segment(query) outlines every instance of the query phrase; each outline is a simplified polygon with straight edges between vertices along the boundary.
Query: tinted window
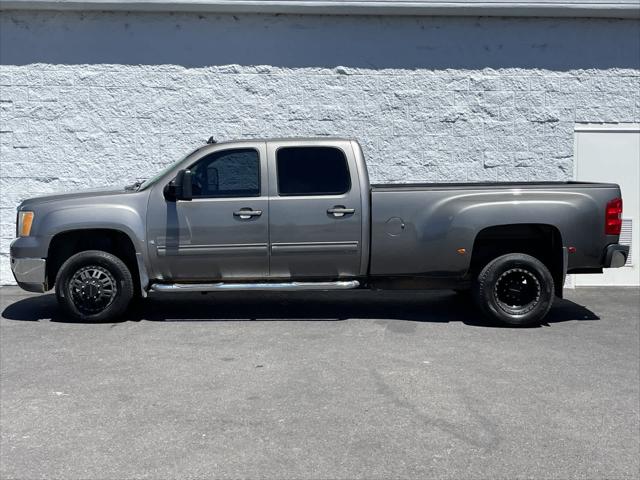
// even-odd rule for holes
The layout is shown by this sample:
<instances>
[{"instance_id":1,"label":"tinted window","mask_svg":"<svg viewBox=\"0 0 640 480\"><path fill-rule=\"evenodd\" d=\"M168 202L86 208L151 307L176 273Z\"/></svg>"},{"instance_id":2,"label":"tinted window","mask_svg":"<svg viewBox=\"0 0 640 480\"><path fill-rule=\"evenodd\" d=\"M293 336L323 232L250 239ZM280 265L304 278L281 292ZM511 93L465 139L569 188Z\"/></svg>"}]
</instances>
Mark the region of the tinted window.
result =
<instances>
[{"instance_id":1,"label":"tinted window","mask_svg":"<svg viewBox=\"0 0 640 480\"><path fill-rule=\"evenodd\" d=\"M206 156L191 168L193 175L193 197L233 197L260 196L260 177L259 156L257 151L252 149L238 149L217 152Z\"/></svg>"},{"instance_id":2,"label":"tinted window","mask_svg":"<svg viewBox=\"0 0 640 480\"><path fill-rule=\"evenodd\" d=\"M330 195L346 193L350 188L350 178L346 158L341 150L329 147L287 147L277 150L277 169L279 194L283 196L300 195Z\"/></svg>"}]
</instances>

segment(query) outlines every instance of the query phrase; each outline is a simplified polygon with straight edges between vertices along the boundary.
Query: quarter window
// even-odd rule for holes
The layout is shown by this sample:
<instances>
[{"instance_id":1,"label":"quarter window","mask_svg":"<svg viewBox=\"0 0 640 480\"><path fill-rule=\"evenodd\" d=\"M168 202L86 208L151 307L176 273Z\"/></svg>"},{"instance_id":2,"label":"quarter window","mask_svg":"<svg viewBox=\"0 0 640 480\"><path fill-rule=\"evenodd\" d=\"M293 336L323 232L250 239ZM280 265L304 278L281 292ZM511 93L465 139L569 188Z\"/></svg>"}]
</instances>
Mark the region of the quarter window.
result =
<instances>
[{"instance_id":1,"label":"quarter window","mask_svg":"<svg viewBox=\"0 0 640 480\"><path fill-rule=\"evenodd\" d=\"M350 177L346 157L341 150L331 147L284 147L277 150L277 163L278 191L281 196L320 195L337 195L346 193L350 188Z\"/></svg>"},{"instance_id":2,"label":"quarter window","mask_svg":"<svg viewBox=\"0 0 640 480\"><path fill-rule=\"evenodd\" d=\"M215 152L202 159L191 168L193 182L192 189L194 198L201 197L244 197L260 195L260 175L259 156L257 151L253 149L234 149Z\"/></svg>"}]
</instances>

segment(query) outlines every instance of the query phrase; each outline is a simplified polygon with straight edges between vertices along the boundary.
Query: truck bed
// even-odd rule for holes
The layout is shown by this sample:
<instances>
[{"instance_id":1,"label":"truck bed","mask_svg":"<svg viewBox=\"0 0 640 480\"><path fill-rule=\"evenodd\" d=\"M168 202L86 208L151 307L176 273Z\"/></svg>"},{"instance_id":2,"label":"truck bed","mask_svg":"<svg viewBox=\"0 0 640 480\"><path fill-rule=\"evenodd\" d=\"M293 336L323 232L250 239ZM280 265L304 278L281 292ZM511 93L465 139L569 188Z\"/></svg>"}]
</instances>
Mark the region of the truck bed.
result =
<instances>
[{"instance_id":1,"label":"truck bed","mask_svg":"<svg viewBox=\"0 0 640 480\"><path fill-rule=\"evenodd\" d=\"M575 247L575 251L568 259L568 269L602 267L603 250L607 245L618 241L617 236L606 236L604 227L606 203L620 196L620 189L616 184L568 181L562 182L403 183L393 184L375 184L371 186L371 250L370 273L374 275L414 275L427 272L449 276L463 276L468 271L476 237L488 228L522 225L544 226L556 232L563 246Z\"/></svg>"}]
</instances>

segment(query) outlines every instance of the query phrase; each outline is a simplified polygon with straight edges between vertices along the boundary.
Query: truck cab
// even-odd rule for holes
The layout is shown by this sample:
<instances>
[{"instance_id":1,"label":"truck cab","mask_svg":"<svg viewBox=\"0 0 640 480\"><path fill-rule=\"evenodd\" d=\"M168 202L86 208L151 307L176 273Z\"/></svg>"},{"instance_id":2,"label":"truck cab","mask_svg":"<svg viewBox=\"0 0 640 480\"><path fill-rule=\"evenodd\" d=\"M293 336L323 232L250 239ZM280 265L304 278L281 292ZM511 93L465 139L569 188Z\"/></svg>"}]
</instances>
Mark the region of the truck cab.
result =
<instances>
[{"instance_id":1,"label":"truck cab","mask_svg":"<svg viewBox=\"0 0 640 480\"><path fill-rule=\"evenodd\" d=\"M215 144L197 151L178 167L178 171L186 169L191 191L172 191L160 182L151 186L146 221L148 258L151 275L155 278L174 282L306 279L340 279L366 275L366 261L363 243L368 243L368 175L358 175L358 164L353 142L349 140L328 139L324 140L278 140Z\"/></svg>"}]
</instances>

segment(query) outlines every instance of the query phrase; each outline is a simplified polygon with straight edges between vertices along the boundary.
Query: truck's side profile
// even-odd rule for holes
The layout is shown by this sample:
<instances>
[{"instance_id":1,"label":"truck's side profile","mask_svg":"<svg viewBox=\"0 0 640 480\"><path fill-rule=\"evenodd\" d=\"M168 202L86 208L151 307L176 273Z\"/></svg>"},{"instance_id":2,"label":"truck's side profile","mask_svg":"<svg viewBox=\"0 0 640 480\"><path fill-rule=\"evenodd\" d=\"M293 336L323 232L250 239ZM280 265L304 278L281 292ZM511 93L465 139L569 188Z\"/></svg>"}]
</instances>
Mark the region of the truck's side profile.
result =
<instances>
[{"instance_id":1,"label":"truck's side profile","mask_svg":"<svg viewBox=\"0 0 640 480\"><path fill-rule=\"evenodd\" d=\"M11 245L11 266L18 284L26 290L43 292L55 286L58 299L71 315L86 320L102 320L122 314L133 296L172 291L271 290L323 290L357 288L413 289L444 288L472 291L478 306L491 318L513 325L537 323L546 315L555 296L561 296L566 273L595 273L625 264L629 248L618 244L622 209L619 186L612 184L566 182L544 183L429 184L370 185L364 157L356 140L323 138L319 139L280 139L209 143L146 182L115 191L93 191L25 200L18 208L17 238Z\"/></svg>"}]
</instances>

